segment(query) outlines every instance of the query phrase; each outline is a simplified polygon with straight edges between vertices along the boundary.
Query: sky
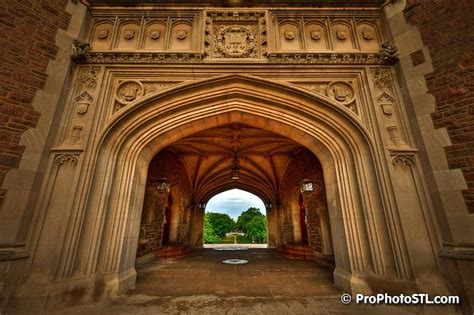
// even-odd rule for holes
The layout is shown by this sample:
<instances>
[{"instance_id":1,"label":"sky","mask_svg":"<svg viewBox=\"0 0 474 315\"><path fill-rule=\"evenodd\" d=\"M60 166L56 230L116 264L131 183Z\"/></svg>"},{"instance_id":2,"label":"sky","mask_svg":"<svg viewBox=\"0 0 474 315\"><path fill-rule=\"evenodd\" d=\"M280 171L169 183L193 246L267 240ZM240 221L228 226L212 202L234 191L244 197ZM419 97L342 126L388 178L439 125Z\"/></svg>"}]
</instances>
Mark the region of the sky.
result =
<instances>
[{"instance_id":1,"label":"sky","mask_svg":"<svg viewBox=\"0 0 474 315\"><path fill-rule=\"evenodd\" d=\"M236 220L241 213L251 207L258 208L266 216L266 210L263 201L257 196L242 190L238 189L232 189L216 195L210 199L206 206L205 211L208 212L226 213L232 218Z\"/></svg>"}]
</instances>

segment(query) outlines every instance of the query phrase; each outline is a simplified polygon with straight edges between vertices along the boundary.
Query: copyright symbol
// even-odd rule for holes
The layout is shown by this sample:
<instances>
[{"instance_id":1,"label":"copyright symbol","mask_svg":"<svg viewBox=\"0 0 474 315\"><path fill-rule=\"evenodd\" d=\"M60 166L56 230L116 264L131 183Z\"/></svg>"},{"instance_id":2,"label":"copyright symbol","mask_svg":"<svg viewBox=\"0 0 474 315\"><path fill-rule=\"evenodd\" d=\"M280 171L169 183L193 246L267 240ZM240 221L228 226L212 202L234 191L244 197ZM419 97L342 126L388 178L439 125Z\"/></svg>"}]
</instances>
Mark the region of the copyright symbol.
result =
<instances>
[{"instance_id":1,"label":"copyright symbol","mask_svg":"<svg viewBox=\"0 0 474 315\"><path fill-rule=\"evenodd\" d=\"M344 293L346 294L342 294L340 298L341 302L341 303L345 304L349 304L351 302L352 298L350 294Z\"/></svg>"}]
</instances>

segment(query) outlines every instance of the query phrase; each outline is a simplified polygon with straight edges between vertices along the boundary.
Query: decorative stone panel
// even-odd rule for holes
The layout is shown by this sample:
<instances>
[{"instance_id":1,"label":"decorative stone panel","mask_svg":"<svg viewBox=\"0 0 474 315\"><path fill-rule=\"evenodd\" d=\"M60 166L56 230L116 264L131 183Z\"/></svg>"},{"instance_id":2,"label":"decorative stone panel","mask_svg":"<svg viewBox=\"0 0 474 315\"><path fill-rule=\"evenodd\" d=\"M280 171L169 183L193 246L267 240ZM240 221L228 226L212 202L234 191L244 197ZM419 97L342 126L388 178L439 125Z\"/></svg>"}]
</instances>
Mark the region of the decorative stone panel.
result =
<instances>
[{"instance_id":1,"label":"decorative stone panel","mask_svg":"<svg viewBox=\"0 0 474 315\"><path fill-rule=\"evenodd\" d=\"M139 80L119 80L114 96L114 112L119 110L127 105L143 98L149 95L158 93L169 88L181 83L180 81L161 81Z\"/></svg>"},{"instance_id":2,"label":"decorative stone panel","mask_svg":"<svg viewBox=\"0 0 474 315\"><path fill-rule=\"evenodd\" d=\"M97 13L94 18L89 39L93 53L97 51L160 51L158 52L172 51L189 52L197 50L197 42L194 33L198 31L199 13L190 11L185 12L150 12L141 16L137 16L129 17L106 12Z\"/></svg>"},{"instance_id":3,"label":"decorative stone panel","mask_svg":"<svg viewBox=\"0 0 474 315\"><path fill-rule=\"evenodd\" d=\"M266 24L264 12L241 12L222 11L218 12L208 12L205 21L205 54L210 58L262 58L266 53Z\"/></svg>"},{"instance_id":4,"label":"decorative stone panel","mask_svg":"<svg viewBox=\"0 0 474 315\"><path fill-rule=\"evenodd\" d=\"M291 83L310 91L316 94L321 95L330 99L351 110L356 114L360 113L358 107L356 100L356 92L354 88L354 83L351 81L347 81L335 80L333 81L328 81L300 82L296 81Z\"/></svg>"}]
</instances>

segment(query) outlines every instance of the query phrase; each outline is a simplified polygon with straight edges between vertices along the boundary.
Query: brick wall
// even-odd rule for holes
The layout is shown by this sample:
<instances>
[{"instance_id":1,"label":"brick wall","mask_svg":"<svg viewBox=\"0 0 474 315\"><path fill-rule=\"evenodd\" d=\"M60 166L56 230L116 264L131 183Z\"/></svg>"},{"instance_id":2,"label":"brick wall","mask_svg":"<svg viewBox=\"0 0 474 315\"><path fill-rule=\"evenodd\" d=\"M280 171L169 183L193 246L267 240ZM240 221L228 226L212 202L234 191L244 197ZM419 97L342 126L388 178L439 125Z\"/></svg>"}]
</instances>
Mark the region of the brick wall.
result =
<instances>
[{"instance_id":1,"label":"brick wall","mask_svg":"<svg viewBox=\"0 0 474 315\"><path fill-rule=\"evenodd\" d=\"M144 207L147 207L147 202L152 203L154 215L152 221L147 221L147 216L145 212L142 215L141 232L146 231L146 238L151 238L150 242L143 246L139 246L137 250L137 258L156 251L161 246L164 218L164 212L168 202L168 193L159 193L156 189L156 182L161 178L166 177L171 183L171 188L172 202L179 206L178 217L178 242L184 245L188 245L190 240L190 228L191 224L189 206L192 194L192 191L185 168L176 155L166 149L158 153L152 160L149 167L147 182L147 189Z\"/></svg>"},{"instance_id":2,"label":"brick wall","mask_svg":"<svg viewBox=\"0 0 474 315\"><path fill-rule=\"evenodd\" d=\"M59 29L66 29L69 23L70 16L65 10L67 0L3 0L0 6L0 37L2 43L0 47L0 182L1 186L8 171L18 166L25 147L19 145L21 136L27 129L36 127L40 114L32 108L31 104L37 90L43 88L47 78L46 69L50 60L55 58L58 49L55 44L55 36ZM4 197L5 191L0 188L0 204Z\"/></svg>"},{"instance_id":3,"label":"brick wall","mask_svg":"<svg viewBox=\"0 0 474 315\"><path fill-rule=\"evenodd\" d=\"M324 184L322 168L318 159L310 152L306 150L295 156L288 166L282 179L280 189L280 194L284 221L280 221L282 234L282 242L285 243L292 241L293 235L291 213L292 209L298 209L300 191L299 184L303 179L311 179L315 185L318 184L321 189L320 191L305 195L303 197L306 210L308 238L311 247L317 251L321 252L321 244L320 215L316 212L320 207L321 203L326 203L324 188Z\"/></svg>"},{"instance_id":4,"label":"brick wall","mask_svg":"<svg viewBox=\"0 0 474 315\"><path fill-rule=\"evenodd\" d=\"M436 108L432 116L435 128L446 127L452 143L445 151L450 168L460 168L463 172L468 188L463 192L466 205L470 212L474 214L474 22L474 6L472 1L468 0L451 1L447 0L408 0L404 10L404 14L408 22L419 28L424 44L428 47L433 65L433 72L425 76L429 92L435 97ZM412 61L415 66L423 63L425 59L421 52L414 52L412 56Z\"/></svg>"}]
</instances>

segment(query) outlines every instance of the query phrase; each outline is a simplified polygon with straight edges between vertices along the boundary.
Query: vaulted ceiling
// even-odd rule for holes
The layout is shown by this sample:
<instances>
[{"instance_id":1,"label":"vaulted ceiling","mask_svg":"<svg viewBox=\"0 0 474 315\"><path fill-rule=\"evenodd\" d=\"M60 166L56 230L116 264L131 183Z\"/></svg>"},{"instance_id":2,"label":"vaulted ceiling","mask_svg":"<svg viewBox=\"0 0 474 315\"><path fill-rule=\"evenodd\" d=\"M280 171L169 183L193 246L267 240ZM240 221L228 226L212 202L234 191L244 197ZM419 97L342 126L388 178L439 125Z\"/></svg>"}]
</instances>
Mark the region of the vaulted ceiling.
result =
<instances>
[{"instance_id":1,"label":"vaulted ceiling","mask_svg":"<svg viewBox=\"0 0 474 315\"><path fill-rule=\"evenodd\" d=\"M217 193L233 188L240 188L256 194L266 202L275 202L281 179L288 164L295 155L306 149L292 140L270 132L248 126L234 124L227 126L210 129L182 139L167 148L179 156L186 168L194 191L194 201L199 202L205 202ZM237 162L239 170L239 179L232 179L232 169Z\"/></svg>"},{"instance_id":2,"label":"vaulted ceiling","mask_svg":"<svg viewBox=\"0 0 474 315\"><path fill-rule=\"evenodd\" d=\"M111 6L130 5L149 5L165 7L176 6L187 6L192 7L205 6L242 7L256 7L260 6L279 7L295 7L299 6L304 7L321 7L344 6L348 7L353 6L381 6L386 0L81 0L81 2L86 2L93 6L107 5Z\"/></svg>"}]
</instances>

